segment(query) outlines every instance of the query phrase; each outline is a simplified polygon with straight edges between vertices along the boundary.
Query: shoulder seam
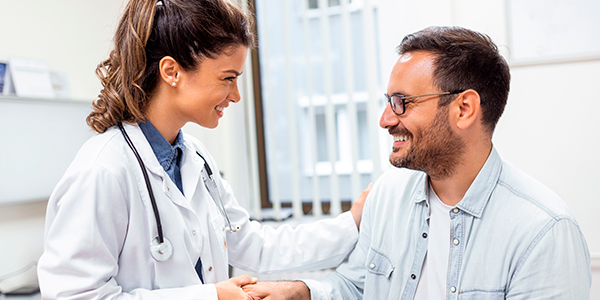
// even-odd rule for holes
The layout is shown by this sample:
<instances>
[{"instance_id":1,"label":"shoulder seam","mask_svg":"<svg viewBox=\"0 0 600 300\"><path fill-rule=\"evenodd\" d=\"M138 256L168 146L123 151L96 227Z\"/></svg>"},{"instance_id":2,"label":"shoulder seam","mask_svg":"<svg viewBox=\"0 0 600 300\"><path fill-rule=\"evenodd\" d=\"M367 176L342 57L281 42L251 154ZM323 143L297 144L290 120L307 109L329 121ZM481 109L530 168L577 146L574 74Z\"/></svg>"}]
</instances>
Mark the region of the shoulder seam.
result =
<instances>
[{"instance_id":1,"label":"shoulder seam","mask_svg":"<svg viewBox=\"0 0 600 300\"><path fill-rule=\"evenodd\" d=\"M554 220L557 221L564 218L560 218L561 214L557 214L553 212L546 207L542 205L537 201L531 197L520 192L516 190L509 185L505 182L501 180L498 180L498 185L502 186L515 195L527 200L543 211L550 217Z\"/></svg>"}]
</instances>

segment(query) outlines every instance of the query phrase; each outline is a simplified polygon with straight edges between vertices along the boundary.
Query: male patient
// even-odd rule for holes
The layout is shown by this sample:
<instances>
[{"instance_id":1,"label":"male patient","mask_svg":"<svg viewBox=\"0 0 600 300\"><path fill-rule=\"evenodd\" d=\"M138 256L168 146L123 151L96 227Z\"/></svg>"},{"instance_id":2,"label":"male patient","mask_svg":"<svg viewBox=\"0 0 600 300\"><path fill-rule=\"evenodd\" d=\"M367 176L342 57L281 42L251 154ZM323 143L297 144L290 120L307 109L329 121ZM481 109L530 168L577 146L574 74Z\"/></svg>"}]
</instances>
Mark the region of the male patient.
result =
<instances>
[{"instance_id":1,"label":"male patient","mask_svg":"<svg viewBox=\"0 0 600 300\"><path fill-rule=\"evenodd\" d=\"M322 279L290 282L268 282L244 287L251 295L271 299L588 299L591 282L590 260L586 243L576 221L562 200L549 189L502 159L492 144L492 134L507 102L510 79L509 67L489 37L467 29L455 27L436 27L426 29L405 37L398 48L400 56L391 73L387 93L389 104L381 116L380 125L389 131L394 140L390 162L397 167L383 174L370 193L365 204L358 244L345 263Z\"/></svg>"}]
</instances>

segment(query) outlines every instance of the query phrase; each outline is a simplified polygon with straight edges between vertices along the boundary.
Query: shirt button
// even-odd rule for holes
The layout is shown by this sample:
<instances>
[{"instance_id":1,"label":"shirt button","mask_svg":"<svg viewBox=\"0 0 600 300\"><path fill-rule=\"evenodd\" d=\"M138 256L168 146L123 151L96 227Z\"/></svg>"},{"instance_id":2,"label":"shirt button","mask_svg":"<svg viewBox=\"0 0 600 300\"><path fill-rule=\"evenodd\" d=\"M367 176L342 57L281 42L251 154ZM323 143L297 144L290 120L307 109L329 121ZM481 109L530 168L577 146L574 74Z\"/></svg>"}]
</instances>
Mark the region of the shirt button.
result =
<instances>
[{"instance_id":1,"label":"shirt button","mask_svg":"<svg viewBox=\"0 0 600 300\"><path fill-rule=\"evenodd\" d=\"M451 292L454 293L456 292L456 289L453 285L450 289Z\"/></svg>"},{"instance_id":2,"label":"shirt button","mask_svg":"<svg viewBox=\"0 0 600 300\"><path fill-rule=\"evenodd\" d=\"M194 229L192 232L192 235L196 236L194 235L196 235L196 231Z\"/></svg>"},{"instance_id":3,"label":"shirt button","mask_svg":"<svg viewBox=\"0 0 600 300\"><path fill-rule=\"evenodd\" d=\"M458 239L454 239L453 242L454 245L458 245L459 244L459 240Z\"/></svg>"},{"instance_id":4,"label":"shirt button","mask_svg":"<svg viewBox=\"0 0 600 300\"><path fill-rule=\"evenodd\" d=\"M377 266L373 263L371 263L369 266L370 269L373 269Z\"/></svg>"},{"instance_id":5,"label":"shirt button","mask_svg":"<svg viewBox=\"0 0 600 300\"><path fill-rule=\"evenodd\" d=\"M411 279L414 279L412 280L416 279L416 275L415 274L411 274Z\"/></svg>"},{"instance_id":6,"label":"shirt button","mask_svg":"<svg viewBox=\"0 0 600 300\"><path fill-rule=\"evenodd\" d=\"M454 208L453 211L454 213L458 213L460 210L458 208Z\"/></svg>"},{"instance_id":7,"label":"shirt button","mask_svg":"<svg viewBox=\"0 0 600 300\"><path fill-rule=\"evenodd\" d=\"M427 233L423 233L422 236L423 238L427 238Z\"/></svg>"},{"instance_id":8,"label":"shirt button","mask_svg":"<svg viewBox=\"0 0 600 300\"><path fill-rule=\"evenodd\" d=\"M208 269L209 272L212 271L212 270L213 269L211 265Z\"/></svg>"}]
</instances>

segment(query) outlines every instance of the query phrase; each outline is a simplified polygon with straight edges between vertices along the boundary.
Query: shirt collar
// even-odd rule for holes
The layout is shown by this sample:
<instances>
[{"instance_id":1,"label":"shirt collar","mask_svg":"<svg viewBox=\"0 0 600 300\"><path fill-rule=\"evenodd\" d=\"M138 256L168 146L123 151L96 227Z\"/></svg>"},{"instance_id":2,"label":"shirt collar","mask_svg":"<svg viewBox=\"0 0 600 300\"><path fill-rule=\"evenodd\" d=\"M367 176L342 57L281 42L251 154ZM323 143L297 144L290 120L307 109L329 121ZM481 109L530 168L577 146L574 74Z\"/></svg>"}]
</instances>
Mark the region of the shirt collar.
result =
<instances>
[{"instance_id":1,"label":"shirt collar","mask_svg":"<svg viewBox=\"0 0 600 300\"><path fill-rule=\"evenodd\" d=\"M484 165L467 191L464 198L455 206L477 218L480 218L487 203L498 182L502 169L502 162L500 157L495 148L492 147L492 149ZM427 191L429 183L428 176L423 176L417 188L414 200L416 203L427 201Z\"/></svg>"},{"instance_id":2,"label":"shirt collar","mask_svg":"<svg viewBox=\"0 0 600 300\"><path fill-rule=\"evenodd\" d=\"M138 124L150 145L161 166L166 170L173 164L177 164L177 158L179 157L177 149L180 149L182 154L184 147L183 136L180 129L172 146L167 140L166 140L149 120L145 122L139 122Z\"/></svg>"}]
</instances>

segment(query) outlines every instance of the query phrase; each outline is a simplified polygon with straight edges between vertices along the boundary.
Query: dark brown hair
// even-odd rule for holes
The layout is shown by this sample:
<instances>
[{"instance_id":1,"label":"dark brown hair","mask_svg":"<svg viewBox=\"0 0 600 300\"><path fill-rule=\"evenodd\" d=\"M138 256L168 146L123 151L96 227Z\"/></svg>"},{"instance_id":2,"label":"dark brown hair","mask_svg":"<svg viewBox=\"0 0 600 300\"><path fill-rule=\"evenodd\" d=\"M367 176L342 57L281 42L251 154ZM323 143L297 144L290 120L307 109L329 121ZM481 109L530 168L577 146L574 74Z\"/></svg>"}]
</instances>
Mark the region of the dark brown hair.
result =
<instances>
[{"instance_id":1,"label":"dark brown hair","mask_svg":"<svg viewBox=\"0 0 600 300\"><path fill-rule=\"evenodd\" d=\"M489 36L467 29L459 27L431 27L406 36L398 47L398 54L417 51L426 51L435 55L433 80L435 85L442 91L460 91L468 89L472 89L478 92L481 98L482 120L487 129L492 133L506 105L510 87L510 74L509 67L506 61L500 54L497 47ZM448 95L440 98L439 106L449 105L455 95Z\"/></svg>"},{"instance_id":2,"label":"dark brown hair","mask_svg":"<svg viewBox=\"0 0 600 300\"><path fill-rule=\"evenodd\" d=\"M101 81L103 88L93 104L93 110L85 121L94 130L101 133L121 121L145 121L143 113L147 105L149 97L157 85L159 78L159 61L166 56L172 56L186 72L195 70L203 59L216 57L236 45L250 47L254 46L254 37L251 31L251 19L234 5L226 0L130 0L117 27L114 39L114 48L110 53L109 58L98 65L96 72Z\"/></svg>"}]
</instances>

